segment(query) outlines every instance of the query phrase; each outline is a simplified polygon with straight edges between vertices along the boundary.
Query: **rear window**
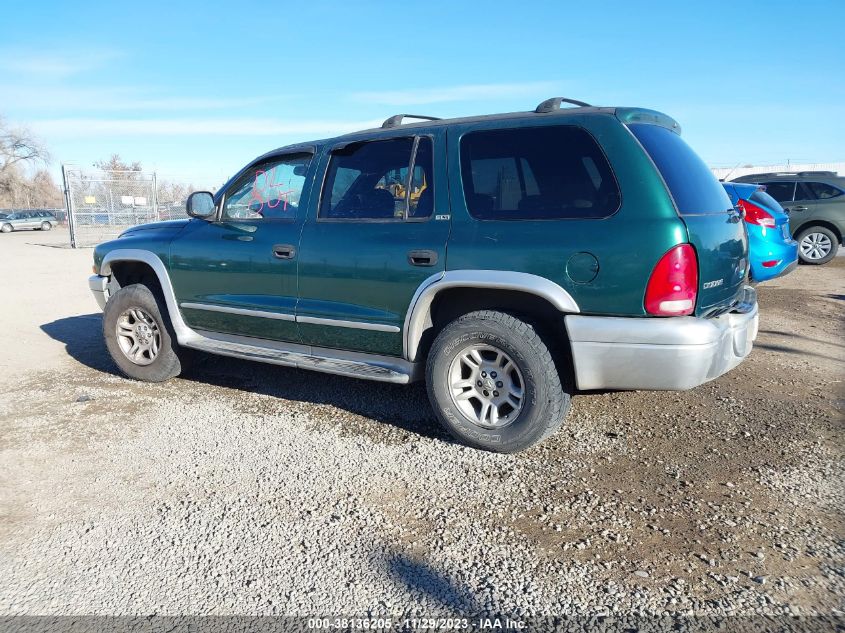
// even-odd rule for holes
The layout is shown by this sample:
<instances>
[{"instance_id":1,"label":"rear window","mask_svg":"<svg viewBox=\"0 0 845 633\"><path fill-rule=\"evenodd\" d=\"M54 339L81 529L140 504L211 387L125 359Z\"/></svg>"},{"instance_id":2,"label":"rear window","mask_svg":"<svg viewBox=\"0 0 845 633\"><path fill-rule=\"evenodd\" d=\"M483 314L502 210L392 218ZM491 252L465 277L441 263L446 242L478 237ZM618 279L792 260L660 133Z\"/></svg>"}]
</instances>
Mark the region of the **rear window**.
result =
<instances>
[{"instance_id":1,"label":"rear window","mask_svg":"<svg viewBox=\"0 0 845 633\"><path fill-rule=\"evenodd\" d=\"M843 195L843 191L832 185L826 183L814 182L807 182L806 185L817 199L823 200L838 197Z\"/></svg>"},{"instance_id":2,"label":"rear window","mask_svg":"<svg viewBox=\"0 0 845 633\"><path fill-rule=\"evenodd\" d=\"M650 124L630 124L630 129L646 150L656 165L668 187L680 214L696 214L724 212L732 206L730 200L722 186L702 160L679 135L666 128Z\"/></svg>"},{"instance_id":3,"label":"rear window","mask_svg":"<svg viewBox=\"0 0 845 633\"><path fill-rule=\"evenodd\" d=\"M783 211L783 207L770 195L764 191L756 190L750 197L751 202L756 202L776 211Z\"/></svg>"},{"instance_id":4,"label":"rear window","mask_svg":"<svg viewBox=\"0 0 845 633\"><path fill-rule=\"evenodd\" d=\"M463 190L468 211L475 218L485 220L539 220L603 218L613 214L619 208L621 196L614 175L600 147L588 132L576 126L546 126L512 129L487 130L468 133L460 141Z\"/></svg>"}]
</instances>

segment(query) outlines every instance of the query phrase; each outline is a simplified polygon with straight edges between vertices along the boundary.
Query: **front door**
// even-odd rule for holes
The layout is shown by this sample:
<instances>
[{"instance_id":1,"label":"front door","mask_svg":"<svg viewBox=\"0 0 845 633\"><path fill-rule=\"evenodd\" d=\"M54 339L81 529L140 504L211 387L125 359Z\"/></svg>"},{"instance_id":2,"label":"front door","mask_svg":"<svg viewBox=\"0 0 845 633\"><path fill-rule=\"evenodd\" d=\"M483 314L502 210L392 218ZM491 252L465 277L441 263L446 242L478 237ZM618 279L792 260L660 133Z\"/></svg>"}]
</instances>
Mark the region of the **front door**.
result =
<instances>
[{"instance_id":1,"label":"front door","mask_svg":"<svg viewBox=\"0 0 845 633\"><path fill-rule=\"evenodd\" d=\"M193 221L171 244L171 273L175 294L186 323L196 329L292 342L298 341L295 313L297 297L297 262L299 238L308 202L311 159L310 153L275 157L249 166L223 192L216 221Z\"/></svg>"},{"instance_id":2,"label":"front door","mask_svg":"<svg viewBox=\"0 0 845 633\"><path fill-rule=\"evenodd\" d=\"M297 315L302 342L318 346L397 356L403 353L402 334L405 315L415 292L422 283L445 270L446 248L450 228L445 167L445 134L437 130L418 136L394 136L337 147L322 156L319 174L325 174L322 196L315 190L308 219L303 231L299 264L299 300Z\"/></svg>"}]
</instances>

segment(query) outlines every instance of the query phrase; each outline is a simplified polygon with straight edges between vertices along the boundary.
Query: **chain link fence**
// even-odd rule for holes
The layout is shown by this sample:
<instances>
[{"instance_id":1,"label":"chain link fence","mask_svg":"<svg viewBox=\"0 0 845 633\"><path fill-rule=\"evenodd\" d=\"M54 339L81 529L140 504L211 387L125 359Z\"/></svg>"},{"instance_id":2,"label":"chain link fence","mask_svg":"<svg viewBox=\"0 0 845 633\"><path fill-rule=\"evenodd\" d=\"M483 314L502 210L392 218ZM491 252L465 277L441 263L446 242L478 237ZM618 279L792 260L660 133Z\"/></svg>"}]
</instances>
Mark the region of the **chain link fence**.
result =
<instances>
[{"instance_id":1,"label":"chain link fence","mask_svg":"<svg viewBox=\"0 0 845 633\"><path fill-rule=\"evenodd\" d=\"M170 187L165 190L163 200L159 200L160 193L156 173L136 171L94 170L67 165L62 168L71 246L75 248L94 245L114 238L129 227L149 222L186 217L183 198Z\"/></svg>"}]
</instances>

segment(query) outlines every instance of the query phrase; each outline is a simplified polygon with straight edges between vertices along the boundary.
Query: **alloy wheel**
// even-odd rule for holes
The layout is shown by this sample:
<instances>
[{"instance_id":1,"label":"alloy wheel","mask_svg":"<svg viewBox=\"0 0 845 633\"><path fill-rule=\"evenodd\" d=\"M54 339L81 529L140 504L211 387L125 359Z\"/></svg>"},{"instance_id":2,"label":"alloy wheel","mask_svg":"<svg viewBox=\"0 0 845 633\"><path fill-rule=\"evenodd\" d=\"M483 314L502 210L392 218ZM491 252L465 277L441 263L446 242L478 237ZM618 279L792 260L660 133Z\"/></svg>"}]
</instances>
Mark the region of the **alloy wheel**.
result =
<instances>
[{"instance_id":1,"label":"alloy wheel","mask_svg":"<svg viewBox=\"0 0 845 633\"><path fill-rule=\"evenodd\" d=\"M525 392L525 384L521 371L513 360L503 351L491 345L482 344L468 347L461 351L452 361L449 371L449 392L454 404L469 421L480 427L488 429L498 429L508 426L517 418L523 407Z\"/></svg>"},{"instance_id":2,"label":"alloy wheel","mask_svg":"<svg viewBox=\"0 0 845 633\"><path fill-rule=\"evenodd\" d=\"M118 318L116 324L116 335L121 350L126 358L135 364L143 366L151 364L156 358L161 348L161 332L159 326L153 317L142 308L128 308Z\"/></svg>"},{"instance_id":3,"label":"alloy wheel","mask_svg":"<svg viewBox=\"0 0 845 633\"><path fill-rule=\"evenodd\" d=\"M801 252L804 257L811 260L817 260L822 259L828 255L832 248L832 242L828 236L822 233L809 233L802 238L800 245Z\"/></svg>"}]
</instances>

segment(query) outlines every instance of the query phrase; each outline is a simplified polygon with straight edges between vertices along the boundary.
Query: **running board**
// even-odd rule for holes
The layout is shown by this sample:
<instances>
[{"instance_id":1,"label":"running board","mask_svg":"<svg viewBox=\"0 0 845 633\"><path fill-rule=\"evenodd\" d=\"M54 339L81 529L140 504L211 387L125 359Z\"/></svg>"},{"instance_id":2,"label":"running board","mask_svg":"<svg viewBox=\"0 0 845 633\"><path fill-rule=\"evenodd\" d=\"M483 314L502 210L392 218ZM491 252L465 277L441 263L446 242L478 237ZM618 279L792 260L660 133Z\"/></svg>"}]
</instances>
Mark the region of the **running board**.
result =
<instances>
[{"instance_id":1,"label":"running board","mask_svg":"<svg viewBox=\"0 0 845 633\"><path fill-rule=\"evenodd\" d=\"M403 384L416 380L418 365L399 358L286 343L242 336L195 330L192 336L182 344L187 347L214 354L273 364L293 367L364 379Z\"/></svg>"}]
</instances>

